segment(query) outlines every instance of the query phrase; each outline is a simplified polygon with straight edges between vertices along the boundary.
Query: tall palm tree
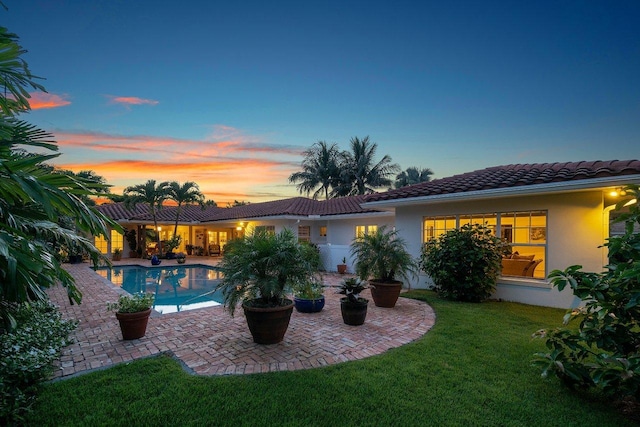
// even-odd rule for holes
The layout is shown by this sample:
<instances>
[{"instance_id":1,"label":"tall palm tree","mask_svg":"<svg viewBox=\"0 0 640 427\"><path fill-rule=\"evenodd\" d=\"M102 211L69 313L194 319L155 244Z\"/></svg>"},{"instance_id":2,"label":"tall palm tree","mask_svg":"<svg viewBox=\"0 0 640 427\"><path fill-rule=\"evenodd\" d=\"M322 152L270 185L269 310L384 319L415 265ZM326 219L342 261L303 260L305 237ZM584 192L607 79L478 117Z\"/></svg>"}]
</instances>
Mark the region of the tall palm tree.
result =
<instances>
[{"instance_id":1,"label":"tall palm tree","mask_svg":"<svg viewBox=\"0 0 640 427\"><path fill-rule=\"evenodd\" d=\"M125 202L125 207L131 208L140 203L147 204L153 220L155 233L160 254L162 256L162 249L160 241L160 233L158 233L157 216L158 210L162 209L163 203L168 197L168 192L169 182L163 182L157 185L155 180L149 180L144 184L140 184L133 186L126 187L123 193Z\"/></svg>"},{"instance_id":2,"label":"tall palm tree","mask_svg":"<svg viewBox=\"0 0 640 427\"><path fill-rule=\"evenodd\" d=\"M181 185L178 182L174 181L168 184L167 191L167 199L175 201L177 205L175 222L173 235L175 239L177 232L178 224L183 205L198 204L204 208L204 204L205 196L200 192L199 187L195 182L188 181Z\"/></svg>"},{"instance_id":3,"label":"tall palm tree","mask_svg":"<svg viewBox=\"0 0 640 427\"><path fill-rule=\"evenodd\" d=\"M376 188L391 186L392 182L391 177L398 173L400 169L399 165L392 163L392 159L389 155L385 155L381 160L376 163L375 158L377 148L377 144L371 142L368 136L361 140L357 137L350 139L351 151L346 151L341 154L341 162L340 169L342 170L341 177L336 193L340 195L360 195L374 193Z\"/></svg>"},{"instance_id":4,"label":"tall palm tree","mask_svg":"<svg viewBox=\"0 0 640 427\"><path fill-rule=\"evenodd\" d=\"M58 147L52 135L16 118L20 113L30 110L28 89L45 90L34 79L21 55L25 52L19 44L17 36L0 27L0 86L4 89L0 94L0 316L7 331L16 326L16 321L12 314L15 304L46 298L44 289L60 283L66 287L70 302L80 302L82 296L76 286L73 277L61 266L60 248L76 248L88 254L96 265L102 261L108 262L91 241L81 236L74 230L62 227L58 223L64 218L72 218L76 229L87 234L108 236L107 224L117 230L121 230L120 226L84 203L82 197L96 194L104 185L80 177L67 175L51 169L46 163L59 156ZM25 148L34 147L42 154L26 153Z\"/></svg>"},{"instance_id":5,"label":"tall palm tree","mask_svg":"<svg viewBox=\"0 0 640 427\"><path fill-rule=\"evenodd\" d=\"M289 182L294 183L299 182L296 187L300 193L309 195L313 191L312 199L317 199L320 194L324 193L325 199L329 199L330 195L330 188L336 184L339 177L338 158L339 152L336 144L329 145L324 141L319 141L303 152L304 158L302 164L302 171L293 173L289 178Z\"/></svg>"},{"instance_id":6,"label":"tall palm tree","mask_svg":"<svg viewBox=\"0 0 640 427\"><path fill-rule=\"evenodd\" d=\"M429 182L433 173L432 169L427 168L409 167L404 171L403 171L396 176L396 180L394 184L395 188L400 188L405 186L417 184L423 182Z\"/></svg>"}]
</instances>

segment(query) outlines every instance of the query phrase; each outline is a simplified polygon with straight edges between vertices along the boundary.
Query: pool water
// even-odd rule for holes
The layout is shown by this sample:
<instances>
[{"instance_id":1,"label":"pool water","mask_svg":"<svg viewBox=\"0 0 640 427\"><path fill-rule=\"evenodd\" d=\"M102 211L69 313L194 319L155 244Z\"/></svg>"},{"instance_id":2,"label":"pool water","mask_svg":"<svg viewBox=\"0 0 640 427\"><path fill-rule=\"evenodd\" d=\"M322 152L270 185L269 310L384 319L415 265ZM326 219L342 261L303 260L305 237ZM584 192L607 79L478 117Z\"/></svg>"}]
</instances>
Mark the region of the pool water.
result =
<instances>
[{"instance_id":1,"label":"pool water","mask_svg":"<svg viewBox=\"0 0 640 427\"><path fill-rule=\"evenodd\" d=\"M173 313L205 307L220 305L223 300L222 292L213 292L222 277L220 271L214 267L199 265L188 265L190 266L160 267L126 266L115 266L111 268L100 268L95 270L98 274L130 293L145 292L155 293L154 309L164 314Z\"/></svg>"}]
</instances>

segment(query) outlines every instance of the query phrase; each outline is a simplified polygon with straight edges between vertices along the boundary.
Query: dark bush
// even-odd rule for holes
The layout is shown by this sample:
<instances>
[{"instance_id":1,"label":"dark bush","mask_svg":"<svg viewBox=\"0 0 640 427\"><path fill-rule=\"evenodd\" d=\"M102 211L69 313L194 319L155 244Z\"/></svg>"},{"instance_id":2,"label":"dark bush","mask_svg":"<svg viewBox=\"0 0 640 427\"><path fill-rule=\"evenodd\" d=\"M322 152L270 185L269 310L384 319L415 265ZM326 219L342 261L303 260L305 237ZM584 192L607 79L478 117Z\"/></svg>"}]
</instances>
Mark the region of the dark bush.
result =
<instances>
[{"instance_id":1,"label":"dark bush","mask_svg":"<svg viewBox=\"0 0 640 427\"><path fill-rule=\"evenodd\" d=\"M420 262L421 269L429 275L434 283L434 288L443 298L462 301L479 302L489 297L494 291L497 278L500 273L503 248L500 239L494 236L488 227L477 224L463 226L458 230L452 230L437 238L425 243L422 248Z\"/></svg>"},{"instance_id":2,"label":"dark bush","mask_svg":"<svg viewBox=\"0 0 640 427\"><path fill-rule=\"evenodd\" d=\"M53 372L53 362L59 357L61 349L70 343L69 335L77 326L76 322L64 320L56 307L47 301L39 301L34 303L23 303L14 307L13 314L17 322L17 328L10 332L0 333L0 425L10 425L18 423L34 401L38 384L48 379Z\"/></svg>"}]
</instances>

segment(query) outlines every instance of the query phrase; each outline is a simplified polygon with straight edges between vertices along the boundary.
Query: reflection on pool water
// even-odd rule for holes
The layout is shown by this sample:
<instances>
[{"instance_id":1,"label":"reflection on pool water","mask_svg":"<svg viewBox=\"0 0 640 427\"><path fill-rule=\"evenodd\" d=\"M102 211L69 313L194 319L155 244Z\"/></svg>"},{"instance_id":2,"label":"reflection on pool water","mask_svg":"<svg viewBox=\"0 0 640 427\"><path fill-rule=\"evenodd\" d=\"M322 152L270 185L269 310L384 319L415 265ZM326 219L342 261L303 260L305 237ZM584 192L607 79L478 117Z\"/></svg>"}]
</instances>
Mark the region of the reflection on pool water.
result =
<instances>
[{"instance_id":1,"label":"reflection on pool water","mask_svg":"<svg viewBox=\"0 0 640 427\"><path fill-rule=\"evenodd\" d=\"M222 277L220 271L214 267L199 265L190 265L188 266L156 267L130 266L115 266L111 268L98 268L96 272L118 286L130 293L145 292L155 293L154 309L164 314L218 305L222 303L223 299L222 292L213 292Z\"/></svg>"}]
</instances>

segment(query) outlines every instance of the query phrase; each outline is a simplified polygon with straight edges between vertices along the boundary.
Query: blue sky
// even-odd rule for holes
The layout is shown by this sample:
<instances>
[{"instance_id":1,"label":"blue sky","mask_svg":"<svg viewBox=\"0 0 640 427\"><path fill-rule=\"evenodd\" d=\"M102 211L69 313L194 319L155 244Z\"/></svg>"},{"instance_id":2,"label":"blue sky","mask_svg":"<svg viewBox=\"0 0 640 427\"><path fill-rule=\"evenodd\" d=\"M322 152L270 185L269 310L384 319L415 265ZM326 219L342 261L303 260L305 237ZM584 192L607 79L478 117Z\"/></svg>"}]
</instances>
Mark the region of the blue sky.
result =
<instances>
[{"instance_id":1,"label":"blue sky","mask_svg":"<svg viewBox=\"0 0 640 427\"><path fill-rule=\"evenodd\" d=\"M70 170L90 169L107 178L115 192L150 179L196 181L210 198L222 203L236 199L256 202L297 195L286 178L300 166L301 151L321 139L346 149L350 138L368 136L378 144L378 155L388 154L403 167L430 167L437 178L502 164L640 158L640 1L567 1L505 2L483 1L257 1L31 1L3 0L9 11L0 11L3 25L19 36L33 74L44 76L49 99L34 93L34 109L26 119L55 134L63 154L55 163Z\"/></svg>"}]
</instances>

